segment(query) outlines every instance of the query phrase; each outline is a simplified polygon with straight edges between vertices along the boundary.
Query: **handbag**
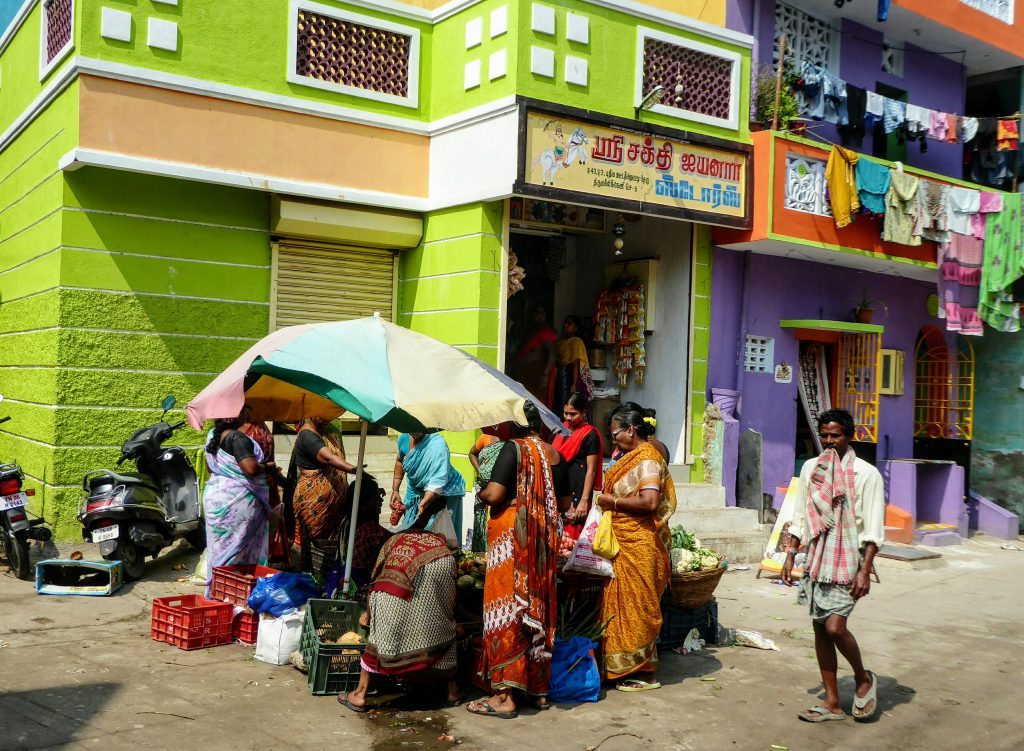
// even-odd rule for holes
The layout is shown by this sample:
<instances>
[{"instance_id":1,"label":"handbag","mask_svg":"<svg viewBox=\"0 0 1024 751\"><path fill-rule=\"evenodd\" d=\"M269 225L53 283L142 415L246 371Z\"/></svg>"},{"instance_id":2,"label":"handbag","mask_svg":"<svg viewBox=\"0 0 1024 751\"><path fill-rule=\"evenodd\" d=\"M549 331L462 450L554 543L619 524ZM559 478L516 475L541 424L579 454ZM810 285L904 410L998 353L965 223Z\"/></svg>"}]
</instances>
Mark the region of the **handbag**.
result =
<instances>
[{"instance_id":1,"label":"handbag","mask_svg":"<svg viewBox=\"0 0 1024 751\"><path fill-rule=\"evenodd\" d=\"M608 560L613 560L619 552L619 546L613 532L612 523L612 511L605 511L601 516L599 525L593 540L592 547L594 553Z\"/></svg>"}]
</instances>

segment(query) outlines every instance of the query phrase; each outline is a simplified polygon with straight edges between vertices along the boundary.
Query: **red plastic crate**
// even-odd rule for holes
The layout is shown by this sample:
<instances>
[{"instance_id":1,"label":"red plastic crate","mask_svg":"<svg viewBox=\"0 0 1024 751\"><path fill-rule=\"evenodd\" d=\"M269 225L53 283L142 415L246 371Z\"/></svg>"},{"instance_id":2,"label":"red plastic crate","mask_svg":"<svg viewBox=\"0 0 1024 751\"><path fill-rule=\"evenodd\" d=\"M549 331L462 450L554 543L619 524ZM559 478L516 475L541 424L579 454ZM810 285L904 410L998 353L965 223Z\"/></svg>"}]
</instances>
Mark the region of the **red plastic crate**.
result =
<instances>
[{"instance_id":1,"label":"red plastic crate","mask_svg":"<svg viewBox=\"0 0 1024 751\"><path fill-rule=\"evenodd\" d=\"M253 645L257 642L259 622L259 615L249 612L243 612L234 618L232 630L232 638L245 644Z\"/></svg>"},{"instance_id":2,"label":"red plastic crate","mask_svg":"<svg viewBox=\"0 0 1024 751\"><path fill-rule=\"evenodd\" d=\"M211 598L246 607L248 598L255 586L257 579L280 573L277 569L252 564L248 565L214 567L211 588Z\"/></svg>"},{"instance_id":3,"label":"red plastic crate","mask_svg":"<svg viewBox=\"0 0 1024 751\"><path fill-rule=\"evenodd\" d=\"M154 598L152 608L151 639L170 644L184 650L192 650L232 643L233 606L229 603L208 600L198 595L185 595L172 597Z\"/></svg>"}]
</instances>

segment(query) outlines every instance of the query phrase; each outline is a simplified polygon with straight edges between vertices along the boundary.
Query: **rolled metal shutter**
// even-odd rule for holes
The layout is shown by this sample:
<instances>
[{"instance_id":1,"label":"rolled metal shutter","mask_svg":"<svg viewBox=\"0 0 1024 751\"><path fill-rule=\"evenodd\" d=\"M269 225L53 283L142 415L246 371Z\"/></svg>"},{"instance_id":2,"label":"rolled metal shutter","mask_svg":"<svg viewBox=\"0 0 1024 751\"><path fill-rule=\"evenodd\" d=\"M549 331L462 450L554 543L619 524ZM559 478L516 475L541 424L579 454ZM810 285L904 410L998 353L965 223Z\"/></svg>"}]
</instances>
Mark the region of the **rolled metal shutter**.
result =
<instances>
[{"instance_id":1,"label":"rolled metal shutter","mask_svg":"<svg viewBox=\"0 0 1024 751\"><path fill-rule=\"evenodd\" d=\"M371 316L376 312L389 321L393 320L396 296L396 253L390 250L362 248L302 240L280 239L274 243L271 300L271 331L285 326L350 319Z\"/></svg>"}]
</instances>

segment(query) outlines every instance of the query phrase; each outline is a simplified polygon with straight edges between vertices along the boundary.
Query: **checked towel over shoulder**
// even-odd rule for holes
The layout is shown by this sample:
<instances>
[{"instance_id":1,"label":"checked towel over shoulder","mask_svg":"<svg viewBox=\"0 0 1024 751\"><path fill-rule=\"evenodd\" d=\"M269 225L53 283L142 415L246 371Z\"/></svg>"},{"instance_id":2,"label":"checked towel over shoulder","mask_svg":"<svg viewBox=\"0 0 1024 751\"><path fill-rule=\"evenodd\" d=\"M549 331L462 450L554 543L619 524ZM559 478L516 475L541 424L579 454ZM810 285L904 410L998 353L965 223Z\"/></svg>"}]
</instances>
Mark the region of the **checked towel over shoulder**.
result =
<instances>
[{"instance_id":1,"label":"checked towel over shoulder","mask_svg":"<svg viewBox=\"0 0 1024 751\"><path fill-rule=\"evenodd\" d=\"M807 527L809 544L807 574L815 582L838 584L850 584L859 567L858 535L853 507L855 488L855 453L849 448L842 460L834 449L828 449L818 458L810 480L807 504Z\"/></svg>"}]
</instances>

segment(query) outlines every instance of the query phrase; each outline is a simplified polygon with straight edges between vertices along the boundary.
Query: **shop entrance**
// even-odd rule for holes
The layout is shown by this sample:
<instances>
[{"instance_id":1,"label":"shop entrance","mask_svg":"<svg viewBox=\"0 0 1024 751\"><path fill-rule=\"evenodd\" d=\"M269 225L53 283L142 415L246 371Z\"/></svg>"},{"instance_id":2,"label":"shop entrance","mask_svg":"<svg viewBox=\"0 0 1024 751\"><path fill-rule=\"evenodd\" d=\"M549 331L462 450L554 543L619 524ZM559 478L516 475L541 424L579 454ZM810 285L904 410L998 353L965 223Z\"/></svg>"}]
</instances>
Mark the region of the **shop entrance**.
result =
<instances>
[{"instance_id":1,"label":"shop entrance","mask_svg":"<svg viewBox=\"0 0 1024 751\"><path fill-rule=\"evenodd\" d=\"M691 224L678 221L519 198L511 199L509 248L519 269L513 269L514 278L521 278L521 289L508 299L505 370L538 395L543 384L534 364L539 310L544 311L544 325L563 339L565 319L575 315L583 326L580 334L595 387L591 421L604 429L611 410L622 401L634 401L657 411L657 435L669 448L672 463L684 462L689 357L692 251ZM545 403L558 413L570 389L567 373L557 373ZM616 252L615 238L623 240L620 252Z\"/></svg>"}]
</instances>

